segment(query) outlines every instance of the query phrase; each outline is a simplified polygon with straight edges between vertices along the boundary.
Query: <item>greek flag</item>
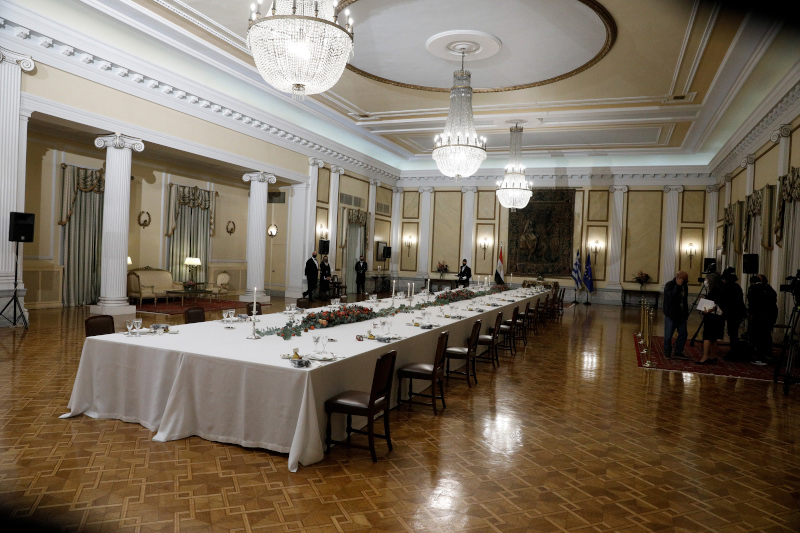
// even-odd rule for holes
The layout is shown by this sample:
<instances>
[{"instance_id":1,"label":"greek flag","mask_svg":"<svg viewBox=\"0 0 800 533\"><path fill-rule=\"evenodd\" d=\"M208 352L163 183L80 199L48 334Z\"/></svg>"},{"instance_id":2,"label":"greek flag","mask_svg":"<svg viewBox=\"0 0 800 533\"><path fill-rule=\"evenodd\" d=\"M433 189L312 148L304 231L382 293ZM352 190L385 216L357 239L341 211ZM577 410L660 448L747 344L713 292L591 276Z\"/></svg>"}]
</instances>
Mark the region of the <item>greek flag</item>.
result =
<instances>
[{"instance_id":1,"label":"greek flag","mask_svg":"<svg viewBox=\"0 0 800 533\"><path fill-rule=\"evenodd\" d=\"M576 258L571 272L571 276L575 284L575 288L576 292L581 289L581 269L580 252L579 248L576 253Z\"/></svg>"}]
</instances>

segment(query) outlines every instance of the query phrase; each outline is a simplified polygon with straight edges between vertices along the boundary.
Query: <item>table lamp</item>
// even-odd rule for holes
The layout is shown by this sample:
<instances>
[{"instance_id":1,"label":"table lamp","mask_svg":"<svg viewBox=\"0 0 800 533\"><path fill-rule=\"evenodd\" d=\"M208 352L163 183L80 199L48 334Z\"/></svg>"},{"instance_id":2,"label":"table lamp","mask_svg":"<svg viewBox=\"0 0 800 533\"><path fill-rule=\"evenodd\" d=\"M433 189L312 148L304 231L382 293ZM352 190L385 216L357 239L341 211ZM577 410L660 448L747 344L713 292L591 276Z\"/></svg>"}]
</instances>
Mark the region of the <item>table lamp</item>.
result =
<instances>
[{"instance_id":1,"label":"table lamp","mask_svg":"<svg viewBox=\"0 0 800 533\"><path fill-rule=\"evenodd\" d=\"M190 281L194 281L193 277L195 268L201 265L200 258L186 257L184 264L189 268L190 276Z\"/></svg>"}]
</instances>

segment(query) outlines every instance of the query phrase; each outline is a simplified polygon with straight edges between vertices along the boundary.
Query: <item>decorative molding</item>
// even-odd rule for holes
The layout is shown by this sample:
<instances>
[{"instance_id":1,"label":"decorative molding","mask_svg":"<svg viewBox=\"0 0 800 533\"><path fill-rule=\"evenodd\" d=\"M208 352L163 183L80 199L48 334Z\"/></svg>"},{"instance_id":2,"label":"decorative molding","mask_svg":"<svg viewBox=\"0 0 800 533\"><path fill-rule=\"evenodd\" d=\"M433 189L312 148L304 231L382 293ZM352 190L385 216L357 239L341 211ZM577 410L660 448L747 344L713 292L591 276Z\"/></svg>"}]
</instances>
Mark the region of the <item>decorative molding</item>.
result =
<instances>
[{"instance_id":1,"label":"decorative molding","mask_svg":"<svg viewBox=\"0 0 800 533\"><path fill-rule=\"evenodd\" d=\"M791 125L789 124L781 124L778 129L774 130L771 135L770 140L774 143L778 143L781 137L790 137L792 132Z\"/></svg>"},{"instance_id":2,"label":"decorative molding","mask_svg":"<svg viewBox=\"0 0 800 533\"><path fill-rule=\"evenodd\" d=\"M708 193L712 193L717 192L721 189L721 184L717 183L717 184L707 186L706 190Z\"/></svg>"},{"instance_id":3,"label":"decorative molding","mask_svg":"<svg viewBox=\"0 0 800 533\"><path fill-rule=\"evenodd\" d=\"M609 192L613 194L614 193L621 192L619 193L624 193L628 192L628 187L626 186L610 186L609 188Z\"/></svg>"},{"instance_id":4,"label":"decorative molding","mask_svg":"<svg viewBox=\"0 0 800 533\"><path fill-rule=\"evenodd\" d=\"M95 139L94 144L96 148L105 148L128 149L138 152L142 152L144 149L144 144L142 139L132 137L118 133L100 136Z\"/></svg>"},{"instance_id":5,"label":"decorative molding","mask_svg":"<svg viewBox=\"0 0 800 533\"><path fill-rule=\"evenodd\" d=\"M140 227L144 228L148 227L151 223L151 217L148 211L141 211L137 218L137 222Z\"/></svg>"},{"instance_id":6,"label":"decorative molding","mask_svg":"<svg viewBox=\"0 0 800 533\"><path fill-rule=\"evenodd\" d=\"M19 53L0 46L0 62L6 62L18 65L23 72L29 72L33 70L35 66L35 64L31 57L31 56Z\"/></svg>"},{"instance_id":7,"label":"decorative molding","mask_svg":"<svg viewBox=\"0 0 800 533\"><path fill-rule=\"evenodd\" d=\"M316 158L312 156L308 158L309 166L315 166L319 168L323 168L324 166L324 161L321 159Z\"/></svg>"},{"instance_id":8,"label":"decorative molding","mask_svg":"<svg viewBox=\"0 0 800 533\"><path fill-rule=\"evenodd\" d=\"M462 194L465 193L477 193L479 187L475 186L465 186L467 187L462 187L461 190Z\"/></svg>"},{"instance_id":9,"label":"decorative molding","mask_svg":"<svg viewBox=\"0 0 800 533\"><path fill-rule=\"evenodd\" d=\"M680 193L684 191L684 187L680 185L676 186L672 186L668 185L663 188L664 193L668 193L675 192Z\"/></svg>"},{"instance_id":10,"label":"decorative molding","mask_svg":"<svg viewBox=\"0 0 800 533\"><path fill-rule=\"evenodd\" d=\"M740 163L740 167L745 168L749 165L753 165L755 162L755 158L754 154L749 154L747 155L741 159Z\"/></svg>"},{"instance_id":11,"label":"decorative molding","mask_svg":"<svg viewBox=\"0 0 800 533\"><path fill-rule=\"evenodd\" d=\"M335 174L340 175L344 173L344 168L340 166L332 165L330 169L331 173L331 174Z\"/></svg>"},{"instance_id":12,"label":"decorative molding","mask_svg":"<svg viewBox=\"0 0 800 533\"><path fill-rule=\"evenodd\" d=\"M723 176L724 181L727 183L728 183L732 182L733 178L734 177L732 173L728 173Z\"/></svg>"},{"instance_id":13,"label":"decorative molding","mask_svg":"<svg viewBox=\"0 0 800 533\"><path fill-rule=\"evenodd\" d=\"M392 190L393 194L399 194L403 193L403 189L402 187L394 186L396 187L392 187Z\"/></svg>"},{"instance_id":14,"label":"decorative molding","mask_svg":"<svg viewBox=\"0 0 800 533\"><path fill-rule=\"evenodd\" d=\"M276 177L274 174L263 172L251 172L243 175L243 181L252 183L256 182L261 183L267 183L272 184L276 183Z\"/></svg>"},{"instance_id":15,"label":"decorative molding","mask_svg":"<svg viewBox=\"0 0 800 533\"><path fill-rule=\"evenodd\" d=\"M229 220L226 225L226 231L229 235L233 235L234 234L236 230L236 226L234 221L233 220Z\"/></svg>"},{"instance_id":16,"label":"decorative molding","mask_svg":"<svg viewBox=\"0 0 800 533\"><path fill-rule=\"evenodd\" d=\"M381 181L377 179L371 178L369 181L370 185L373 186L377 187L381 185L382 182Z\"/></svg>"},{"instance_id":17,"label":"decorative molding","mask_svg":"<svg viewBox=\"0 0 800 533\"><path fill-rule=\"evenodd\" d=\"M422 187L422 186L418 188L418 192L421 193L431 193L434 191L434 187Z\"/></svg>"}]
</instances>

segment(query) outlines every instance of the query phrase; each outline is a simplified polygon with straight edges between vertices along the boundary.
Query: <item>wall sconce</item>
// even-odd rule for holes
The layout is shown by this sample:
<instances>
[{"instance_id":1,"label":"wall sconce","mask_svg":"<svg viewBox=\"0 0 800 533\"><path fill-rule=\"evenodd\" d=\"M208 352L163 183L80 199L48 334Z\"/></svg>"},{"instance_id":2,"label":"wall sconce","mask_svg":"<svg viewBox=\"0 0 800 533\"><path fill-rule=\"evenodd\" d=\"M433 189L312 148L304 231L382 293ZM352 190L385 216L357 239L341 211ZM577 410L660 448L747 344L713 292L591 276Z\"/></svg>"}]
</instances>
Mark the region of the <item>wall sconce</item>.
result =
<instances>
[{"instance_id":1,"label":"wall sconce","mask_svg":"<svg viewBox=\"0 0 800 533\"><path fill-rule=\"evenodd\" d=\"M277 225L273 224L272 224L268 227L267 232L269 237L275 237L278 233L278 229Z\"/></svg>"},{"instance_id":2,"label":"wall sconce","mask_svg":"<svg viewBox=\"0 0 800 533\"><path fill-rule=\"evenodd\" d=\"M689 259L689 267L691 270L692 266L692 260L695 255L696 255L697 251L695 246L690 242L687 246L685 252Z\"/></svg>"},{"instance_id":3,"label":"wall sconce","mask_svg":"<svg viewBox=\"0 0 800 533\"><path fill-rule=\"evenodd\" d=\"M328 239L328 229L323 226L323 224L320 224L318 229L318 233L320 238L326 240Z\"/></svg>"},{"instance_id":4,"label":"wall sconce","mask_svg":"<svg viewBox=\"0 0 800 533\"><path fill-rule=\"evenodd\" d=\"M127 265L130 266L132 265L132 261L130 257L128 255L127 260Z\"/></svg>"},{"instance_id":5,"label":"wall sconce","mask_svg":"<svg viewBox=\"0 0 800 533\"><path fill-rule=\"evenodd\" d=\"M488 247L492 245L492 241L493 240L488 237L484 237L480 243L480 247L481 247L483 251L483 255L484 261L486 258L486 251Z\"/></svg>"},{"instance_id":6,"label":"wall sconce","mask_svg":"<svg viewBox=\"0 0 800 533\"><path fill-rule=\"evenodd\" d=\"M599 251L603 249L603 245L598 241L600 240L595 240L593 244L590 247L590 253L594 254L594 264L597 265L597 258Z\"/></svg>"},{"instance_id":7,"label":"wall sconce","mask_svg":"<svg viewBox=\"0 0 800 533\"><path fill-rule=\"evenodd\" d=\"M410 256L410 248L416 241L415 237L411 235L407 235L404 239L403 243L405 247L406 245L407 251L407 257Z\"/></svg>"}]
</instances>

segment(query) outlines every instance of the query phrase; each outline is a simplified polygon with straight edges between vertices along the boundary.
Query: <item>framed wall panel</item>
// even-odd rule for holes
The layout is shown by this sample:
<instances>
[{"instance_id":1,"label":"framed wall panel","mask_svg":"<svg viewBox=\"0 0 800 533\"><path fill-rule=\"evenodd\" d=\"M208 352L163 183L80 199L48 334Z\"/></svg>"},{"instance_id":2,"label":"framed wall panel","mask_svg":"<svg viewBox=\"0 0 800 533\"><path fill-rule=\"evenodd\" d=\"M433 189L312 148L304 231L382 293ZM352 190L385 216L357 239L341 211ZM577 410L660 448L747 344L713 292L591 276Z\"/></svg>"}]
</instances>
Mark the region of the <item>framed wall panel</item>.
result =
<instances>
[{"instance_id":1,"label":"framed wall panel","mask_svg":"<svg viewBox=\"0 0 800 533\"><path fill-rule=\"evenodd\" d=\"M606 190L589 190L588 195L587 222L607 222L609 217L609 192Z\"/></svg>"},{"instance_id":2,"label":"framed wall panel","mask_svg":"<svg viewBox=\"0 0 800 533\"><path fill-rule=\"evenodd\" d=\"M417 247L418 239L419 223L415 222L402 222L401 241L399 248L400 258L400 270L417 272L417 258L418 252ZM409 248L404 244L407 236L413 236L414 242Z\"/></svg>"},{"instance_id":3,"label":"framed wall panel","mask_svg":"<svg viewBox=\"0 0 800 533\"><path fill-rule=\"evenodd\" d=\"M451 272L456 272L462 258L460 257L461 241L462 200L463 194L459 191L435 191L433 201L432 244L430 258L430 270L435 271L439 261L444 261L448 266Z\"/></svg>"},{"instance_id":4,"label":"framed wall panel","mask_svg":"<svg viewBox=\"0 0 800 533\"><path fill-rule=\"evenodd\" d=\"M758 190L767 185L776 183L778 175L779 152L777 144L773 144L771 148L765 152L755 161L754 170L754 190Z\"/></svg>"},{"instance_id":5,"label":"framed wall panel","mask_svg":"<svg viewBox=\"0 0 800 533\"><path fill-rule=\"evenodd\" d=\"M412 219L419 219L419 207L420 193L417 191L403 191L403 218Z\"/></svg>"},{"instance_id":6,"label":"framed wall panel","mask_svg":"<svg viewBox=\"0 0 800 533\"><path fill-rule=\"evenodd\" d=\"M314 233L315 231L315 237L314 248L316 249L318 245L318 241L323 238L320 232L320 224L322 224L324 228L327 228L328 222L329 208L317 207L316 210L316 219ZM328 232L328 237L330 234Z\"/></svg>"},{"instance_id":7,"label":"framed wall panel","mask_svg":"<svg viewBox=\"0 0 800 533\"><path fill-rule=\"evenodd\" d=\"M650 275L652 283L656 284L660 283L661 246L663 205L663 191L643 190L628 191L628 206L625 225L626 229L624 267L623 280L630 282L640 270Z\"/></svg>"},{"instance_id":8,"label":"framed wall panel","mask_svg":"<svg viewBox=\"0 0 800 533\"><path fill-rule=\"evenodd\" d=\"M381 216L391 217L393 206L393 194L392 190L384 187L376 187L376 204L383 204L388 206L388 211L380 211L379 214Z\"/></svg>"},{"instance_id":9,"label":"framed wall panel","mask_svg":"<svg viewBox=\"0 0 800 533\"><path fill-rule=\"evenodd\" d=\"M738 201L744 201L746 194L746 184L747 178L746 173L743 168L742 170L738 172L728 184L731 188L731 204L735 203Z\"/></svg>"},{"instance_id":10,"label":"framed wall panel","mask_svg":"<svg viewBox=\"0 0 800 533\"><path fill-rule=\"evenodd\" d=\"M705 207L706 203L705 198L706 192L703 190L684 190L682 194L681 217L681 223L703 223L705 220Z\"/></svg>"},{"instance_id":11,"label":"framed wall panel","mask_svg":"<svg viewBox=\"0 0 800 533\"><path fill-rule=\"evenodd\" d=\"M495 265L495 245L497 241L497 237L495 234L495 223L476 223L476 232L475 255L472 267L475 276L482 275L494 276ZM487 246L485 252L482 246L483 238L488 238L490 242Z\"/></svg>"},{"instance_id":12,"label":"framed wall panel","mask_svg":"<svg viewBox=\"0 0 800 533\"><path fill-rule=\"evenodd\" d=\"M704 247L704 229L700 227L696 228L686 227L680 228L678 270L686 271L689 275L689 285L700 286L698 279L703 269L703 258L706 257ZM694 246L696 252L691 261L686 253L688 247L690 243ZM665 282L670 280L664 280Z\"/></svg>"},{"instance_id":13,"label":"framed wall panel","mask_svg":"<svg viewBox=\"0 0 800 533\"><path fill-rule=\"evenodd\" d=\"M328 204L329 202L331 173L329 168L320 168L318 173L317 192L317 202Z\"/></svg>"},{"instance_id":14,"label":"framed wall panel","mask_svg":"<svg viewBox=\"0 0 800 533\"><path fill-rule=\"evenodd\" d=\"M496 215L496 207L497 203L495 191L478 191L477 196L477 220L494 220Z\"/></svg>"},{"instance_id":15,"label":"framed wall panel","mask_svg":"<svg viewBox=\"0 0 800 533\"><path fill-rule=\"evenodd\" d=\"M584 249L586 254L591 254L593 281L606 281L606 266L607 262L606 258L608 243L608 227L599 225L586 225L586 240ZM595 245L595 241L599 250L596 255L591 251ZM585 256L583 259L585 266Z\"/></svg>"},{"instance_id":16,"label":"framed wall panel","mask_svg":"<svg viewBox=\"0 0 800 533\"><path fill-rule=\"evenodd\" d=\"M377 218L375 220L375 232L373 236L373 239L375 243L374 250L374 257L372 260L375 266L380 265L386 267L389 261L384 262L383 258L377 253L379 252L377 244L379 242L383 242L387 243L387 246L391 246L391 222ZM392 253L399 253L399 250L392 249Z\"/></svg>"}]
</instances>

